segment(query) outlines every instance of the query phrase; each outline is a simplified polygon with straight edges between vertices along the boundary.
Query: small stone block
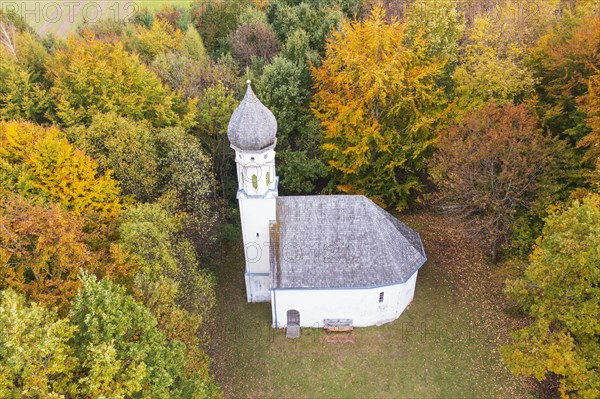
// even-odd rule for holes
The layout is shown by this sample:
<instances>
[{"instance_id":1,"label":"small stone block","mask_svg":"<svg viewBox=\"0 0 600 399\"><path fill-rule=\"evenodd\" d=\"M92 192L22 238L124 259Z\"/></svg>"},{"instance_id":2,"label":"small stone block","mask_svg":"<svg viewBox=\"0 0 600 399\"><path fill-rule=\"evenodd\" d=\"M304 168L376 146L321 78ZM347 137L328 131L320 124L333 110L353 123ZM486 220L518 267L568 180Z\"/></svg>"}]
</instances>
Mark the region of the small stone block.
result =
<instances>
[{"instance_id":1,"label":"small stone block","mask_svg":"<svg viewBox=\"0 0 600 399\"><path fill-rule=\"evenodd\" d=\"M300 336L300 327L296 325L288 325L286 331L286 337L289 338L293 339L301 337Z\"/></svg>"}]
</instances>

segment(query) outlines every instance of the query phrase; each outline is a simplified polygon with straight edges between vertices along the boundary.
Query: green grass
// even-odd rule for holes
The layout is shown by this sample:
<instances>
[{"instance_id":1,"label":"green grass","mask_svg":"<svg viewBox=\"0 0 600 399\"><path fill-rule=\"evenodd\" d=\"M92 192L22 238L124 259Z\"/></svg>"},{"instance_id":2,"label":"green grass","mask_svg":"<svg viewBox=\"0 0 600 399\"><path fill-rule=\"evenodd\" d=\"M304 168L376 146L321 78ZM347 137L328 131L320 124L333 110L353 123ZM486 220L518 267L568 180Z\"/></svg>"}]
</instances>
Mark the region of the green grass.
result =
<instances>
[{"instance_id":1,"label":"green grass","mask_svg":"<svg viewBox=\"0 0 600 399\"><path fill-rule=\"evenodd\" d=\"M61 2L50 2L54 5L49 6L50 3L44 0L37 0L26 3L24 2L16 2L18 8L17 12L25 16L27 22L42 35L51 33L63 37L74 31L83 23L87 16L88 20L103 19L110 19L129 20L135 10L147 8L151 11L159 10L163 5L168 4L180 6L187 8L194 0L79 0L72 2L67 6Z\"/></svg>"},{"instance_id":2,"label":"green grass","mask_svg":"<svg viewBox=\"0 0 600 399\"><path fill-rule=\"evenodd\" d=\"M215 373L227 396L237 398L251 397L324 398L445 398L523 397L524 393L519 384L501 364L497 350L498 344L495 332L481 326L476 315L477 305L469 306L461 305L449 279L440 277L439 265L433 259L420 270L414 301L397 321L380 327L362 328L354 330L355 343L325 343L322 330L302 329L302 337L297 340L285 339L283 330L270 329L271 316L269 304L246 304L245 299L242 250L240 246L228 255L218 275L219 310L213 352Z\"/></svg>"},{"instance_id":3,"label":"green grass","mask_svg":"<svg viewBox=\"0 0 600 399\"><path fill-rule=\"evenodd\" d=\"M163 4L175 5L178 6L187 7L194 1L192 0L139 0L134 1L141 7L145 7L151 10L157 10L161 8Z\"/></svg>"}]
</instances>

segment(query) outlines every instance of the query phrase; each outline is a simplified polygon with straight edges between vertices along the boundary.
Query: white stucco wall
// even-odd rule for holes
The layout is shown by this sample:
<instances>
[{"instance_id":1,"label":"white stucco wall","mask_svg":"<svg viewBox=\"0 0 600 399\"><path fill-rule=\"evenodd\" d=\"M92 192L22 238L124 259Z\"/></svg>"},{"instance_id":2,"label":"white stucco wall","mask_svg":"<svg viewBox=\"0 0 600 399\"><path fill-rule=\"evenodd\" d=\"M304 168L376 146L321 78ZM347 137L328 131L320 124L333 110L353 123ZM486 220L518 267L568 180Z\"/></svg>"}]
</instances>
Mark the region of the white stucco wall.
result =
<instances>
[{"instance_id":1,"label":"white stucco wall","mask_svg":"<svg viewBox=\"0 0 600 399\"><path fill-rule=\"evenodd\" d=\"M338 289L334 290L322 289L304 289L300 290L286 289L271 290L271 303L273 315L273 326L282 328L287 325L287 310L297 310L300 314L300 326L322 328L324 319L353 319L353 326L360 327L379 325L397 319L410 303L414 296L417 273L416 271L404 284L400 284L366 289ZM383 303L379 303L379 296L381 292L385 293Z\"/></svg>"},{"instance_id":2,"label":"white stucco wall","mask_svg":"<svg viewBox=\"0 0 600 399\"><path fill-rule=\"evenodd\" d=\"M270 300L270 283L269 272L270 268L269 249L270 242L269 233L269 221L275 219L276 198L266 198L256 199L253 198L249 199L239 199L240 209L240 213L242 221L242 230L244 245L244 252L246 263L245 277L246 283L247 300L250 302L262 302Z\"/></svg>"},{"instance_id":3,"label":"white stucco wall","mask_svg":"<svg viewBox=\"0 0 600 399\"><path fill-rule=\"evenodd\" d=\"M271 299L271 294L269 290L270 286L270 276L267 274L254 274L246 272L245 277L247 300L249 302L269 302Z\"/></svg>"},{"instance_id":4,"label":"white stucco wall","mask_svg":"<svg viewBox=\"0 0 600 399\"><path fill-rule=\"evenodd\" d=\"M269 273L270 269L269 247L270 243L269 230L269 222L276 219L276 198L255 199L239 199L240 210L240 214L242 221L242 230L246 263L246 271L252 273Z\"/></svg>"},{"instance_id":5,"label":"white stucco wall","mask_svg":"<svg viewBox=\"0 0 600 399\"><path fill-rule=\"evenodd\" d=\"M268 190L276 190L275 151L271 148L270 150L253 152L242 152L236 151L236 159L238 183L238 189L244 191L246 195L255 196L261 196L266 195ZM253 186L252 179L252 175L256 175L256 188Z\"/></svg>"},{"instance_id":6,"label":"white stucco wall","mask_svg":"<svg viewBox=\"0 0 600 399\"><path fill-rule=\"evenodd\" d=\"M275 152L272 148L264 151L236 151L236 159L238 179L238 195L242 231L244 246L244 253L246 262L245 275L247 299L250 302L261 302L270 300L270 280L268 274L270 269L269 248L269 222L276 219L276 203L278 179L275 173ZM256 175L256 189L253 185L252 175Z\"/></svg>"}]
</instances>

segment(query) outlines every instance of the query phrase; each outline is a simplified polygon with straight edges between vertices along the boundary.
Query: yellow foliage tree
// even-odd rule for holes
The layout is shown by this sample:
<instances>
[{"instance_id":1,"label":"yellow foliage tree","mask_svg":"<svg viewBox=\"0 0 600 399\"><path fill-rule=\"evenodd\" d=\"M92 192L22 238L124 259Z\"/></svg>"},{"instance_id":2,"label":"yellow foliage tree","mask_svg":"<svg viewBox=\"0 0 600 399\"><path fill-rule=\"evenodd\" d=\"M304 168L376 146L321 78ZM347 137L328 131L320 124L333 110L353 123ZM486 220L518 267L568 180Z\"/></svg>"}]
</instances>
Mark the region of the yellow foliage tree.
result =
<instances>
[{"instance_id":1,"label":"yellow foliage tree","mask_svg":"<svg viewBox=\"0 0 600 399\"><path fill-rule=\"evenodd\" d=\"M184 43L184 34L179 30L175 28L167 21L156 19L150 28L140 25L136 26L136 34L132 36L131 40L129 41L128 46L142 57L145 61L150 62L159 54L167 52L181 51Z\"/></svg>"},{"instance_id":2,"label":"yellow foliage tree","mask_svg":"<svg viewBox=\"0 0 600 399\"><path fill-rule=\"evenodd\" d=\"M581 99L581 109L589 116L586 120L587 125L591 130L578 144L578 146L588 148L587 156L596 163L596 172L592 176L592 182L598 189L600 186L600 68L598 68L599 73L591 77L589 81L588 93Z\"/></svg>"},{"instance_id":3,"label":"yellow foliage tree","mask_svg":"<svg viewBox=\"0 0 600 399\"><path fill-rule=\"evenodd\" d=\"M121 208L118 185L107 172L104 176L97 176L96 163L82 152L74 148L56 127L45 128L28 122L0 122L0 188L21 192L26 196L40 197L60 204L75 215L96 215L105 220L113 219L119 215Z\"/></svg>"},{"instance_id":4,"label":"yellow foliage tree","mask_svg":"<svg viewBox=\"0 0 600 399\"><path fill-rule=\"evenodd\" d=\"M455 97L453 108L457 122L466 114L483 106L488 102L494 102L498 104L506 104L525 99L533 93L534 80L530 71L519 63L526 50L520 43L516 43L510 35L503 35L503 31L494 22L492 18L483 16L475 19L468 34L459 66L455 70L453 74Z\"/></svg>"},{"instance_id":5,"label":"yellow foliage tree","mask_svg":"<svg viewBox=\"0 0 600 399\"><path fill-rule=\"evenodd\" d=\"M48 70L49 78L54 84L51 91L55 103L54 120L64 126L80 124L89 124L93 115L100 113L114 112L121 116L137 120L146 119L156 127L173 126L189 127L194 124L196 99L184 101L175 93L163 86L158 77L151 72L139 59L137 55L131 55L124 50L122 43L106 43L95 39L90 33L82 39L71 37L67 42L66 48L57 52Z\"/></svg>"},{"instance_id":6,"label":"yellow foliage tree","mask_svg":"<svg viewBox=\"0 0 600 399\"><path fill-rule=\"evenodd\" d=\"M435 140L435 128L440 118L440 112L445 100L442 92L436 83L443 73L444 61L428 55L426 43L421 34L417 33L409 45L405 44L405 27L394 19L388 23L383 9L375 8L364 22L346 22L328 40L325 58L320 68L312 68L316 90L311 107L325 129L323 149L327 160L337 179L338 189L346 192L363 193L375 199L401 209L422 189L421 175L425 168L425 161L432 153Z\"/></svg>"},{"instance_id":7,"label":"yellow foliage tree","mask_svg":"<svg viewBox=\"0 0 600 399\"><path fill-rule=\"evenodd\" d=\"M572 202L569 207L552 211L546 220L542 235L538 240L530 257L530 263L520 278L507 281L506 293L517 301L532 319L531 324L513 333L514 343L500 348L503 358L510 370L517 375L532 376L541 381L551 374L558 377L561 398L596 399L600 396L599 354L600 350L600 196L594 194Z\"/></svg>"}]
</instances>

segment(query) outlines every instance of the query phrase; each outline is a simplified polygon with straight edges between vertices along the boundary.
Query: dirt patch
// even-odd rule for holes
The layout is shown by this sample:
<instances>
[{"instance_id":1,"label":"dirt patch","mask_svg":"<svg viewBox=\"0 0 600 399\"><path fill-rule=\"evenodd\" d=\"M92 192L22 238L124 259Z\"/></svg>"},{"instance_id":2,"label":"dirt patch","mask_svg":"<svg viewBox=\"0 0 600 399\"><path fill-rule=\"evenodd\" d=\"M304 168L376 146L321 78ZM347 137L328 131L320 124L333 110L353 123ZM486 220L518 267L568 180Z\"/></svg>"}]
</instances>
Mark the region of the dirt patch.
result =
<instances>
[{"instance_id":1,"label":"dirt patch","mask_svg":"<svg viewBox=\"0 0 600 399\"><path fill-rule=\"evenodd\" d=\"M480 325L485 326L486 330L497 335L498 343L506 343L509 339L509 332L517 327L525 324L528 319L508 315L507 311L514 306L507 298L503 292L505 281L504 275L501 271L501 266L492 264L486 252L487 248L485 241L469 233L464 222L457 218L434 213L419 213L403 216L402 220L407 224L415 226L421 234L429 261L433 262L438 268L436 278L440 280L440 284L449 284L456 294L456 298L462 306L472 307Z\"/></svg>"}]
</instances>

